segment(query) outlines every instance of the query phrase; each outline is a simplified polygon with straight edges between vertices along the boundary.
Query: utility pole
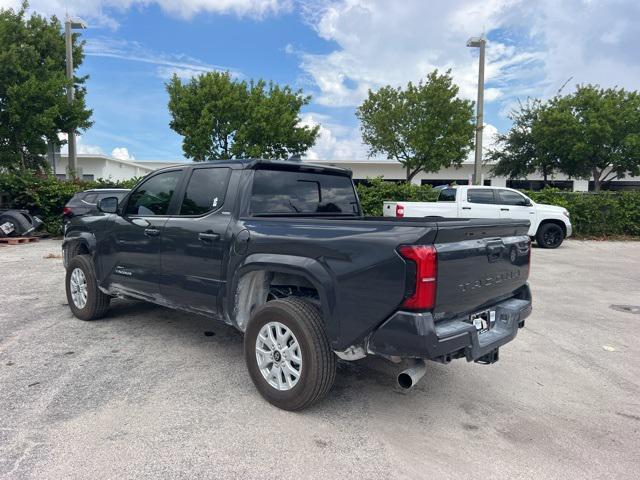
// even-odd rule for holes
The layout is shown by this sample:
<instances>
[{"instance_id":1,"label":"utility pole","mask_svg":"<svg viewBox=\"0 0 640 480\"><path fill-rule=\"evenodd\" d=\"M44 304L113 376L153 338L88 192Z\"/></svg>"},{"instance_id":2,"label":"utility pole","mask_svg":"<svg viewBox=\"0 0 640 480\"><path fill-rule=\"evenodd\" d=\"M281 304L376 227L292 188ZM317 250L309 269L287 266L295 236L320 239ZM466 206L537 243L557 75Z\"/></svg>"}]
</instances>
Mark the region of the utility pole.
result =
<instances>
[{"instance_id":1,"label":"utility pole","mask_svg":"<svg viewBox=\"0 0 640 480\"><path fill-rule=\"evenodd\" d=\"M473 180L473 185L480 185L481 181L482 151L483 117L484 82L485 54L486 40L483 35L482 37L473 37L468 40L467 47L479 48L479 71L478 82L477 105L475 151L475 156Z\"/></svg>"},{"instance_id":2,"label":"utility pole","mask_svg":"<svg viewBox=\"0 0 640 480\"><path fill-rule=\"evenodd\" d=\"M81 20L77 19L73 20L67 15L65 22L66 67L66 76L69 82L67 90L67 100L71 105L74 99L75 87L73 81L73 54L72 50L73 44L72 33L72 29L86 29L86 24ZM73 177L77 177L77 165L76 142L75 132L72 128L68 133L68 170Z\"/></svg>"}]
</instances>

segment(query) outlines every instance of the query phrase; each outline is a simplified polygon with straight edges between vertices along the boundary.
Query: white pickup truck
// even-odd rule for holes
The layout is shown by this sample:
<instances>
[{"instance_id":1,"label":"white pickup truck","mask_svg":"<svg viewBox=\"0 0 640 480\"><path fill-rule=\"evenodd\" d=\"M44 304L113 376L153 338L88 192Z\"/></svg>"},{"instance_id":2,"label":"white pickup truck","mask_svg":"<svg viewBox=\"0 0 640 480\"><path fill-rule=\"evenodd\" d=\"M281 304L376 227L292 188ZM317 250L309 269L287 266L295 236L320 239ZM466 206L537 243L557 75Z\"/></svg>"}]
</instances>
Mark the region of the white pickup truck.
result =
<instances>
[{"instance_id":1,"label":"white pickup truck","mask_svg":"<svg viewBox=\"0 0 640 480\"><path fill-rule=\"evenodd\" d=\"M409 202L401 201L395 202L389 201L383 203L383 215L395 217L488 218L499 218L526 219L530 220L529 236L536 240L539 246L543 248L558 248L565 238L572 235L572 227L568 211L564 208L556 206L536 203L520 192L509 188L482 186L454 186L442 189L436 202Z\"/></svg>"}]
</instances>

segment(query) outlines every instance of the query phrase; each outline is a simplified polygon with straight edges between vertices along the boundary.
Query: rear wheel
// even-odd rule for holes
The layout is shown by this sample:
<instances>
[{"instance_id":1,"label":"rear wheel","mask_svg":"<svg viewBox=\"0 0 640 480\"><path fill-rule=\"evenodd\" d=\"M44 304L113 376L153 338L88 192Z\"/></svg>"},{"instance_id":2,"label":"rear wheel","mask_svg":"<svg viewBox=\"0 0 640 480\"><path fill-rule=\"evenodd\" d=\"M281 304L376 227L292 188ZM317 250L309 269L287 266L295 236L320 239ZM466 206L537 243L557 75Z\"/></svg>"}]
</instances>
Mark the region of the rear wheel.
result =
<instances>
[{"instance_id":1,"label":"rear wheel","mask_svg":"<svg viewBox=\"0 0 640 480\"><path fill-rule=\"evenodd\" d=\"M551 249L559 247L562 243L564 239L564 231L560 226L554 223L547 223L540 226L536 235L537 244L542 248L546 248Z\"/></svg>"},{"instance_id":2,"label":"rear wheel","mask_svg":"<svg viewBox=\"0 0 640 480\"><path fill-rule=\"evenodd\" d=\"M82 320L94 320L103 317L106 313L109 307L110 297L102 292L98 287L93 264L90 255L77 255L70 260L66 273L66 293L69 306L74 316Z\"/></svg>"},{"instance_id":3,"label":"rear wheel","mask_svg":"<svg viewBox=\"0 0 640 480\"><path fill-rule=\"evenodd\" d=\"M309 301L293 297L289 297L268 302L257 309L253 315L245 332L244 347L245 359L252 381L264 398L278 408L289 410L301 410L311 405L326 395L333 385L336 372L336 358L330 346L325 333L321 315L317 307Z\"/></svg>"}]
</instances>

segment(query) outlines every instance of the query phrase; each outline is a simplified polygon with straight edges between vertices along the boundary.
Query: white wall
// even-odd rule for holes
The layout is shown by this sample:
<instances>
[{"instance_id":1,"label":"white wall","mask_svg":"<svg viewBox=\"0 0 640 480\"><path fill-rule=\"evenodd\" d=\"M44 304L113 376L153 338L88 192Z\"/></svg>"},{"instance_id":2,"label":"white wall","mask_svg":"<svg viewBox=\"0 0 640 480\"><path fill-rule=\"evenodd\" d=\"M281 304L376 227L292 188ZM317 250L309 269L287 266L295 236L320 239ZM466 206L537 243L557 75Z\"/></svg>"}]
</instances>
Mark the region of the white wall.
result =
<instances>
[{"instance_id":1,"label":"white wall","mask_svg":"<svg viewBox=\"0 0 640 480\"><path fill-rule=\"evenodd\" d=\"M144 176L158 168L158 166L146 166L131 162L120 160L105 156L89 155L79 155L77 159L77 168L84 178L89 178L86 176L92 175L95 181L99 178L116 180L127 180L135 177ZM66 156L56 157L56 175L66 175L68 166L68 160Z\"/></svg>"}]
</instances>

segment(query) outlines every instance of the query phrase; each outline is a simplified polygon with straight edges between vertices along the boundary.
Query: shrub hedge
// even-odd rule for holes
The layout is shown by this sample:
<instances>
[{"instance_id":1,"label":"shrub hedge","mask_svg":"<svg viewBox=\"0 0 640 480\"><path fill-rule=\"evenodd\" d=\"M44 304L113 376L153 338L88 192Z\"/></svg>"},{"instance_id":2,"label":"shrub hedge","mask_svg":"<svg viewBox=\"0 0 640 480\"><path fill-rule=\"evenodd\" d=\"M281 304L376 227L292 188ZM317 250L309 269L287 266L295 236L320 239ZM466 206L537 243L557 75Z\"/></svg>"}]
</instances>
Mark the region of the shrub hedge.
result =
<instances>
[{"instance_id":1,"label":"shrub hedge","mask_svg":"<svg viewBox=\"0 0 640 480\"><path fill-rule=\"evenodd\" d=\"M9 208L26 209L43 220L45 230L52 235L62 235L62 211L65 204L78 192L93 188L130 188L138 182L140 178L135 178L125 181L116 181L101 179L94 181L68 180L58 180L55 176L27 170L18 170L4 173L0 173L0 193L6 198L1 208Z\"/></svg>"},{"instance_id":2,"label":"shrub hedge","mask_svg":"<svg viewBox=\"0 0 640 480\"><path fill-rule=\"evenodd\" d=\"M524 192L536 202L562 206L569 210L575 234L579 236L602 236L619 235L640 236L640 191L588 193L562 191L557 189L548 188L537 192L528 191ZM7 201L1 208L13 208L28 209L44 221L46 231L53 235L60 235L62 231L62 208L75 193L92 188L131 188L141 179L137 178L125 181L115 181L100 179L93 181L58 181L54 176L27 171L0 173L0 192L6 195ZM369 180L368 184L358 184L357 190L366 216L382 216L382 201L434 201L439 193L428 185L420 186L411 184L387 182L377 178Z\"/></svg>"},{"instance_id":3,"label":"shrub hedge","mask_svg":"<svg viewBox=\"0 0 640 480\"><path fill-rule=\"evenodd\" d=\"M536 202L566 207L569 212L574 232L578 236L604 236L619 235L640 236L640 191L608 192L595 193L562 191L554 188L548 188L541 191L522 191ZM434 201L439 193L428 185L421 186L389 182L376 178L365 184L359 184L357 188L365 215L382 216L382 201Z\"/></svg>"}]
</instances>

